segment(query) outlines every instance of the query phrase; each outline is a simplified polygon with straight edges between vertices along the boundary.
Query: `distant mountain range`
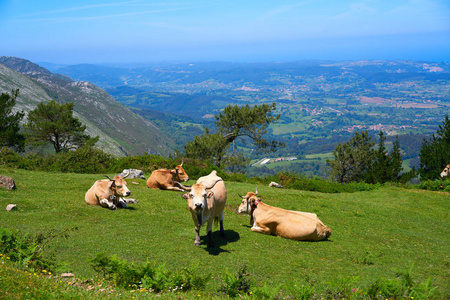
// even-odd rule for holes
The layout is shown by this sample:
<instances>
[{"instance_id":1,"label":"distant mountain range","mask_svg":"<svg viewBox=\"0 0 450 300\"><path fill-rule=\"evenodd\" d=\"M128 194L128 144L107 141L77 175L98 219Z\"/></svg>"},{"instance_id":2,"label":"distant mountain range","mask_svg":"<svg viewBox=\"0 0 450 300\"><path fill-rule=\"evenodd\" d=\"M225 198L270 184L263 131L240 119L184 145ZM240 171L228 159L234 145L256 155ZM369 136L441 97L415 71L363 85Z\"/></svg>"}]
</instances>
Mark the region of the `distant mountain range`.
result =
<instances>
[{"instance_id":1,"label":"distant mountain range","mask_svg":"<svg viewBox=\"0 0 450 300\"><path fill-rule=\"evenodd\" d=\"M11 92L11 90L19 89L19 95L16 109L25 111L26 113L35 108L39 102L47 102L54 99L61 103L74 102L74 113L87 127L87 132L92 136L101 136L97 146L112 154L119 156L143 154L145 152L166 156L172 152L176 144L163 133L151 122L134 113L128 108L116 101L104 90L87 81L76 81L67 76L55 74L36 64L22 58L0 56L0 92Z\"/></svg>"}]
</instances>

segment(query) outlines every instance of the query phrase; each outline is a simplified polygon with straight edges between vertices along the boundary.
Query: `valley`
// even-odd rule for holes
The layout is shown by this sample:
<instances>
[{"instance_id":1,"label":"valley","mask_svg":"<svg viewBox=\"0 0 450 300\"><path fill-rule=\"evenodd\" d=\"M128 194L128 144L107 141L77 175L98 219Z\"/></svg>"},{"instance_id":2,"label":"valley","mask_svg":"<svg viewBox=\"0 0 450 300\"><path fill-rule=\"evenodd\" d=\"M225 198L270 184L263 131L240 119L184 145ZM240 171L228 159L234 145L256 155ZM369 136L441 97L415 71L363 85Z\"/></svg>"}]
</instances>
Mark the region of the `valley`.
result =
<instances>
[{"instance_id":1,"label":"valley","mask_svg":"<svg viewBox=\"0 0 450 300\"><path fill-rule=\"evenodd\" d=\"M285 142L287 146L274 153L266 154L256 153L244 139L237 144L255 161L268 156L273 159L280 157L294 156L300 160L277 166L260 166L252 171L259 173L269 173L287 170L305 172L309 175L326 176L325 161L320 155L330 157L332 151L339 142L346 142L355 130L368 130L375 140L380 130L386 132L388 147L398 135L408 167L418 167L418 154L423 138L431 136L450 109L450 63L400 61L345 61L341 62L311 61L268 63L228 63L224 62L148 65L130 67L109 65L102 66L88 65L67 66L52 70L76 79L89 81L103 88L115 99L128 107L134 112L161 126L171 138L177 140L177 146L182 150L185 143L202 132L203 127L213 128L214 115L227 105L277 103L277 113L281 114L280 122L270 125L268 136Z\"/></svg>"}]
</instances>

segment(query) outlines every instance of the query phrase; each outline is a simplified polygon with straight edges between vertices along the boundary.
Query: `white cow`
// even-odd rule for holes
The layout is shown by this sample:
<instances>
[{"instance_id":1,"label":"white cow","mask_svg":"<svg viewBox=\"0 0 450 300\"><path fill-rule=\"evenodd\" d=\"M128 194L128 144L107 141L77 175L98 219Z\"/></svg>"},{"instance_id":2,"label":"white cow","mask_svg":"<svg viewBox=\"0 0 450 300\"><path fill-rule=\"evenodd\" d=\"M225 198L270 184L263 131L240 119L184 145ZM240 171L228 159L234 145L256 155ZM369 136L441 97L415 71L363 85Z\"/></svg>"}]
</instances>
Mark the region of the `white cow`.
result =
<instances>
[{"instance_id":1,"label":"white cow","mask_svg":"<svg viewBox=\"0 0 450 300\"><path fill-rule=\"evenodd\" d=\"M207 222L207 227L208 247L213 248L215 247L212 237L212 226L213 220L216 222L220 221L220 236L225 238L225 233L223 227L223 211L225 207L227 194L224 182L218 175L216 171L212 171L209 175L199 178L196 184L192 185L190 192L182 195L183 198L188 200L188 205L195 227L196 235L194 245L200 245L200 227Z\"/></svg>"}]
</instances>

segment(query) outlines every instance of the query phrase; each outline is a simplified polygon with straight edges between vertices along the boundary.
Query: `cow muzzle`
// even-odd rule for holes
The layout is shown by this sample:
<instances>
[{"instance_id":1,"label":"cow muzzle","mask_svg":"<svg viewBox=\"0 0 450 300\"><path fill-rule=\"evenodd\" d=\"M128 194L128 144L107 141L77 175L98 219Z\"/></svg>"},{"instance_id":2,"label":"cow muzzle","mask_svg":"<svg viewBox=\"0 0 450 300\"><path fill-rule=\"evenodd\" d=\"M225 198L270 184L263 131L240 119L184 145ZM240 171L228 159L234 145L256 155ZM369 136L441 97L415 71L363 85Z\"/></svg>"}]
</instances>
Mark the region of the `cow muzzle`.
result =
<instances>
[{"instance_id":1,"label":"cow muzzle","mask_svg":"<svg viewBox=\"0 0 450 300\"><path fill-rule=\"evenodd\" d=\"M125 198L126 197L130 195L131 193L132 192L128 191L124 193Z\"/></svg>"}]
</instances>

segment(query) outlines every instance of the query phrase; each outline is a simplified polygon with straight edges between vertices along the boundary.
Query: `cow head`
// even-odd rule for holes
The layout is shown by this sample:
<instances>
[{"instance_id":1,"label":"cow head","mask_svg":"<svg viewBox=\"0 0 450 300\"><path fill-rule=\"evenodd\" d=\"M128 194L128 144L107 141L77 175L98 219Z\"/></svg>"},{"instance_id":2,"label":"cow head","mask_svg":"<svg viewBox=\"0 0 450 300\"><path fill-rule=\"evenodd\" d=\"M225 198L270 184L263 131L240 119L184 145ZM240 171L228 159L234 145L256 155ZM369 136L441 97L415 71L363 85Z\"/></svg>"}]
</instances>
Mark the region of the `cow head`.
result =
<instances>
[{"instance_id":1,"label":"cow head","mask_svg":"<svg viewBox=\"0 0 450 300\"><path fill-rule=\"evenodd\" d=\"M214 192L211 190L214 186L219 180L213 182L211 186L207 186L201 183L199 184L194 184L191 188L190 192L182 195L182 198L188 200L188 207L192 214L196 214L198 223L200 226L203 225L202 218L204 210L208 207L208 200L214 196Z\"/></svg>"},{"instance_id":2,"label":"cow head","mask_svg":"<svg viewBox=\"0 0 450 300\"><path fill-rule=\"evenodd\" d=\"M114 176L113 179L105 175L103 176L107 177L110 181L108 184L108 188L113 192L116 197L126 197L130 195L131 193L129 189L127 187L127 182L123 179L127 177L127 175L123 177L119 175Z\"/></svg>"},{"instance_id":3,"label":"cow head","mask_svg":"<svg viewBox=\"0 0 450 300\"><path fill-rule=\"evenodd\" d=\"M254 209L256 206L261 200L257 195L257 190L256 193L250 192L248 192L245 196L241 196L239 195L242 199L242 201L238 209L238 213L242 214L243 213L251 214Z\"/></svg>"},{"instance_id":4,"label":"cow head","mask_svg":"<svg viewBox=\"0 0 450 300\"><path fill-rule=\"evenodd\" d=\"M181 164L176 166L175 169L170 170L171 173L175 181L180 182L184 182L189 180L189 177L186 172L183 168L182 165L183 165L183 161Z\"/></svg>"},{"instance_id":5,"label":"cow head","mask_svg":"<svg viewBox=\"0 0 450 300\"><path fill-rule=\"evenodd\" d=\"M450 177L450 164L448 164L441 173L441 175L440 173L441 178L446 178Z\"/></svg>"}]
</instances>

